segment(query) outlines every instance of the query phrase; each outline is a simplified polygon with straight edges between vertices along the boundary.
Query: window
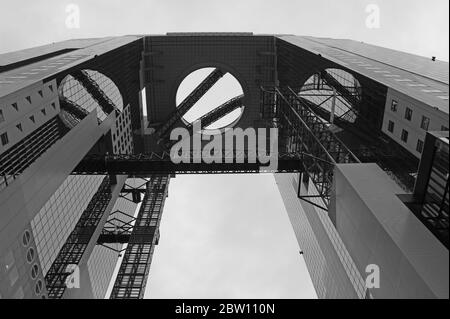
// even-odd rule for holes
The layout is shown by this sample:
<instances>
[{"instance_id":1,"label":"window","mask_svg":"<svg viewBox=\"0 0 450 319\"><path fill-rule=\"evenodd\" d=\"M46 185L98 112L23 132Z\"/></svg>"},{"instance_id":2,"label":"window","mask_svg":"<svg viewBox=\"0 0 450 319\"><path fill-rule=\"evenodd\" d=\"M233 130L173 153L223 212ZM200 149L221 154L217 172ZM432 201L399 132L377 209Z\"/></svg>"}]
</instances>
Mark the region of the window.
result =
<instances>
[{"instance_id":1,"label":"window","mask_svg":"<svg viewBox=\"0 0 450 319\"><path fill-rule=\"evenodd\" d=\"M39 90L38 93L41 97L43 97L43 93L42 90Z\"/></svg>"},{"instance_id":2,"label":"window","mask_svg":"<svg viewBox=\"0 0 450 319\"><path fill-rule=\"evenodd\" d=\"M391 111L396 112L397 112L397 110L398 102L396 100L392 100L391 105Z\"/></svg>"},{"instance_id":3,"label":"window","mask_svg":"<svg viewBox=\"0 0 450 319\"><path fill-rule=\"evenodd\" d=\"M43 109L41 109L42 114L45 116L46 115L46 111L45 108Z\"/></svg>"},{"instance_id":4,"label":"window","mask_svg":"<svg viewBox=\"0 0 450 319\"><path fill-rule=\"evenodd\" d=\"M20 123L16 125L17 129L22 132L23 131L21 123Z\"/></svg>"},{"instance_id":5,"label":"window","mask_svg":"<svg viewBox=\"0 0 450 319\"><path fill-rule=\"evenodd\" d=\"M4 114L3 116L3 112L4 111L0 110L0 123L4 121L5 121Z\"/></svg>"},{"instance_id":6,"label":"window","mask_svg":"<svg viewBox=\"0 0 450 319\"><path fill-rule=\"evenodd\" d=\"M29 117L32 122L35 123L35 119L34 116L31 116Z\"/></svg>"},{"instance_id":7,"label":"window","mask_svg":"<svg viewBox=\"0 0 450 319\"><path fill-rule=\"evenodd\" d=\"M1 133L0 138L1 142L3 146L4 146L9 143L9 141L7 133L6 132L2 134Z\"/></svg>"},{"instance_id":8,"label":"window","mask_svg":"<svg viewBox=\"0 0 450 319\"><path fill-rule=\"evenodd\" d=\"M32 97L28 96L26 98L29 103L31 104L32 103L31 98Z\"/></svg>"},{"instance_id":9,"label":"window","mask_svg":"<svg viewBox=\"0 0 450 319\"><path fill-rule=\"evenodd\" d=\"M422 140L418 139L416 149L417 152L422 153L423 149L424 143Z\"/></svg>"},{"instance_id":10,"label":"window","mask_svg":"<svg viewBox=\"0 0 450 319\"><path fill-rule=\"evenodd\" d=\"M49 85L49 88L52 93L53 91L53 86L51 85Z\"/></svg>"},{"instance_id":11,"label":"window","mask_svg":"<svg viewBox=\"0 0 450 319\"><path fill-rule=\"evenodd\" d=\"M412 109L411 109L407 107L405 111L405 119L409 120L410 122L412 118L412 113L413 113Z\"/></svg>"},{"instance_id":12,"label":"window","mask_svg":"<svg viewBox=\"0 0 450 319\"><path fill-rule=\"evenodd\" d=\"M30 247L27 252L27 257L26 257L28 262L30 263L34 260L35 254L35 253L34 249Z\"/></svg>"},{"instance_id":13,"label":"window","mask_svg":"<svg viewBox=\"0 0 450 319\"><path fill-rule=\"evenodd\" d=\"M403 129L402 132L401 136L401 140L406 143L407 143L408 139L408 131L407 131Z\"/></svg>"},{"instance_id":14,"label":"window","mask_svg":"<svg viewBox=\"0 0 450 319\"><path fill-rule=\"evenodd\" d=\"M388 131L392 133L394 132L394 122L390 121L389 120L388 127Z\"/></svg>"},{"instance_id":15,"label":"window","mask_svg":"<svg viewBox=\"0 0 450 319\"><path fill-rule=\"evenodd\" d=\"M36 279L39 273L39 268L37 264L34 264L31 270L31 275L32 279Z\"/></svg>"},{"instance_id":16,"label":"window","mask_svg":"<svg viewBox=\"0 0 450 319\"><path fill-rule=\"evenodd\" d=\"M35 286L35 292L38 296L41 292L43 287L43 282L40 280L38 280Z\"/></svg>"},{"instance_id":17,"label":"window","mask_svg":"<svg viewBox=\"0 0 450 319\"><path fill-rule=\"evenodd\" d=\"M56 104L53 102L52 101L51 105L53 109L56 109Z\"/></svg>"},{"instance_id":18,"label":"window","mask_svg":"<svg viewBox=\"0 0 450 319\"><path fill-rule=\"evenodd\" d=\"M445 126L441 126L441 131L449 131L449 128Z\"/></svg>"},{"instance_id":19,"label":"window","mask_svg":"<svg viewBox=\"0 0 450 319\"><path fill-rule=\"evenodd\" d=\"M427 131L428 131L429 126L430 122L430 119L428 117L424 116L422 116L421 127L423 129Z\"/></svg>"},{"instance_id":20,"label":"window","mask_svg":"<svg viewBox=\"0 0 450 319\"><path fill-rule=\"evenodd\" d=\"M27 230L26 230L23 235L22 241L24 246L28 246L29 244L31 239L31 235L29 231Z\"/></svg>"},{"instance_id":21,"label":"window","mask_svg":"<svg viewBox=\"0 0 450 319\"><path fill-rule=\"evenodd\" d=\"M12 107L17 111L18 111L18 107L17 103L12 103Z\"/></svg>"}]
</instances>

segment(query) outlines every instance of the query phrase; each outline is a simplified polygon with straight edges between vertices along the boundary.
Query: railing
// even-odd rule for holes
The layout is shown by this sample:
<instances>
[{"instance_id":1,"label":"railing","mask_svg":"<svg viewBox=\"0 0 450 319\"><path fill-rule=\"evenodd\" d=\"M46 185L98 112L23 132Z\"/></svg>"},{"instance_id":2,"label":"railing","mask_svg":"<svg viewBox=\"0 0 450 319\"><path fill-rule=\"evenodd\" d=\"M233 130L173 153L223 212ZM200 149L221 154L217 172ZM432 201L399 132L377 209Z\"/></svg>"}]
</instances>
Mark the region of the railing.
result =
<instances>
[{"instance_id":1,"label":"railing","mask_svg":"<svg viewBox=\"0 0 450 319\"><path fill-rule=\"evenodd\" d=\"M358 163L359 159L354 155L335 134L328 129L329 124L315 114L306 102L300 98L290 87L282 90L278 88L263 88L262 93L263 97L263 101L272 101L276 104L272 107L268 106L263 106L265 114L270 113L278 119L283 141L280 142L285 152L295 154L302 154L302 160L303 170L313 182L326 207L328 207L330 200L330 196L333 179L333 168L338 163ZM269 97L270 91L274 96Z\"/></svg>"}]
</instances>

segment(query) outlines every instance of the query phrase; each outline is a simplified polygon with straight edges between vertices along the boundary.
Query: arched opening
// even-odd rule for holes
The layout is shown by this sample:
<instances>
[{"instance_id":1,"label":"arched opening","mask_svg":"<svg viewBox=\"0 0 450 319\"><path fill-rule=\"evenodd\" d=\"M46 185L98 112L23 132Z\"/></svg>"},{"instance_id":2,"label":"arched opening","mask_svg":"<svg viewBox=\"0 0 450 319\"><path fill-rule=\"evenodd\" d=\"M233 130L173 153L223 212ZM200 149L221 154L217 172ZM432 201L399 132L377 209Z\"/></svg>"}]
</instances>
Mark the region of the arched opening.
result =
<instances>
[{"instance_id":1,"label":"arched opening","mask_svg":"<svg viewBox=\"0 0 450 319\"><path fill-rule=\"evenodd\" d=\"M358 80L350 73L340 69L326 69L311 76L303 85L298 93L299 96L310 102L311 106L323 117L332 122L336 119L352 123L356 120L358 112L359 104L361 100L362 92L362 88Z\"/></svg>"},{"instance_id":2,"label":"arched opening","mask_svg":"<svg viewBox=\"0 0 450 319\"><path fill-rule=\"evenodd\" d=\"M95 110L97 114L98 121L101 122L114 110L122 112L123 108L123 100L119 90L112 80L100 72L92 70L80 70L71 73L62 80L58 89L61 109L61 118L66 125L72 127L82 120L86 115Z\"/></svg>"},{"instance_id":3,"label":"arched opening","mask_svg":"<svg viewBox=\"0 0 450 319\"><path fill-rule=\"evenodd\" d=\"M245 106L243 105L244 93L242 87L237 79L230 73L223 71L223 76L183 115L182 120L189 128L194 121L201 120L203 134L215 134L233 126L239 121L244 111ZM195 70L185 77L178 87L176 95L176 102L177 108L180 108L188 96L213 72L218 69L214 67L207 67Z\"/></svg>"}]
</instances>

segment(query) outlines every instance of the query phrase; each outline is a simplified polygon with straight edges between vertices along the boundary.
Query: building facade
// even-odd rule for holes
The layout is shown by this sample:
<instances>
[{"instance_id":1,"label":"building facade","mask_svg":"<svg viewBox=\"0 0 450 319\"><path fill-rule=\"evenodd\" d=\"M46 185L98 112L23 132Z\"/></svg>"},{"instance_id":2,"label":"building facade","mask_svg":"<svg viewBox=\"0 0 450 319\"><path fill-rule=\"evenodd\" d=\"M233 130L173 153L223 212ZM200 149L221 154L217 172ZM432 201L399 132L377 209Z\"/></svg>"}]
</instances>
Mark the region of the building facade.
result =
<instances>
[{"instance_id":1,"label":"building facade","mask_svg":"<svg viewBox=\"0 0 450 319\"><path fill-rule=\"evenodd\" d=\"M213 86L226 74L234 75L244 93L201 116L210 125L239 108L242 114L228 126L243 128L277 127L280 132L279 144L280 162L275 178L318 296L322 298L448 298L448 170L442 169L448 161L448 64L354 41L282 35L255 35L251 33L169 33L165 35L115 37L73 40L0 55L0 298L104 298L110 282L114 280L111 298L142 298L154 249L159 237L158 229L171 176L177 173L255 171L254 166L173 166L167 156L170 129L191 125L181 118ZM176 103L177 88L186 76L202 67L214 70L180 104ZM379 267L381 287L367 286L367 266ZM281 154L301 154L301 165L285 163ZM66 281L77 273L80 288L68 289ZM119 256L123 256L117 277L112 278Z\"/></svg>"},{"instance_id":2,"label":"building facade","mask_svg":"<svg viewBox=\"0 0 450 319\"><path fill-rule=\"evenodd\" d=\"M108 67L96 65L92 71L94 53L98 55L119 49L137 38L131 38L116 44L112 41L103 47L104 39L71 41L24 51L24 55L6 54L2 56L1 91L1 124L2 140L0 160L2 168L2 215L2 245L1 249L2 263L0 294L3 298L45 298L49 296L45 279L77 225L83 213L87 211L94 196L105 183L105 175L69 175L74 166L86 153L106 149L116 154L129 154L133 152L130 104L111 79L103 73L108 73ZM84 258L78 265L83 273L88 274L88 279L79 292L81 297L104 298L118 258L118 253L101 245L95 245L95 240L91 239L92 247L86 247ZM127 176L117 176L115 185L111 183L110 198L104 208L102 219L98 221L100 230L110 212L120 210L134 215L136 204L124 199L118 199ZM95 83L103 98L92 93L92 88L82 82L87 79ZM81 66L84 62L86 68L79 74L69 71L73 65ZM133 98L138 100L138 92ZM112 108L107 109L108 101ZM136 54L137 68L139 59Z\"/></svg>"}]
</instances>

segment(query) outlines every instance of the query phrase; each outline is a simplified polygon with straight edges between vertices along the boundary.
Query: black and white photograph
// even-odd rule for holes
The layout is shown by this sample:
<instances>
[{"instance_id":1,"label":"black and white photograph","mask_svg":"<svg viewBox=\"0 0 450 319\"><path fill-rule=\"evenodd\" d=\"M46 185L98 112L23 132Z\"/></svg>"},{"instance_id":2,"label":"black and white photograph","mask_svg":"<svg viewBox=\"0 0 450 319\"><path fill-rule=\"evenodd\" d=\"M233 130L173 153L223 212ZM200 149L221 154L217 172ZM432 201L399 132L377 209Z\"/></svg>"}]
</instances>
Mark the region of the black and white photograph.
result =
<instances>
[{"instance_id":1,"label":"black and white photograph","mask_svg":"<svg viewBox=\"0 0 450 319\"><path fill-rule=\"evenodd\" d=\"M188 0L0 0L0 306L16 299L104 299L148 299L140 302L161 311L157 318L294 318L290 311L319 299L314 307L325 308L330 299L449 299L449 0Z\"/></svg>"}]
</instances>

